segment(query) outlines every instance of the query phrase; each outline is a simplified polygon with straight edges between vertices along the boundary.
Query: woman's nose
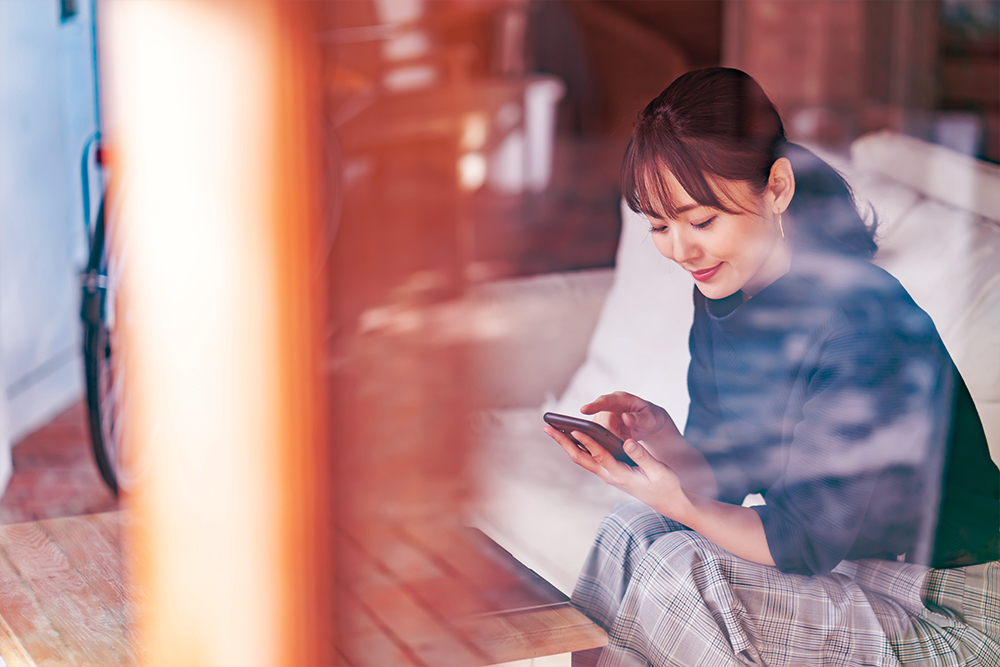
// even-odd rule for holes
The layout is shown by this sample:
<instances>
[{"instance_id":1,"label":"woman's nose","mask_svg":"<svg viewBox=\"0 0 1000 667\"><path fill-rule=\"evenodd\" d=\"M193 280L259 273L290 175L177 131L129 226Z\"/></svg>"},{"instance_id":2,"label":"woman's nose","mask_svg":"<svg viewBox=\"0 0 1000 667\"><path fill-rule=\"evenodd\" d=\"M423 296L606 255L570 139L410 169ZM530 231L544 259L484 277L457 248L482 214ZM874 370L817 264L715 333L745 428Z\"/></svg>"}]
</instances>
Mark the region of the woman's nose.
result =
<instances>
[{"instance_id":1,"label":"woman's nose","mask_svg":"<svg viewBox=\"0 0 1000 667\"><path fill-rule=\"evenodd\" d=\"M699 250L697 244L691 242L683 232L675 232L672 242L673 258L676 263L684 263L697 258Z\"/></svg>"}]
</instances>

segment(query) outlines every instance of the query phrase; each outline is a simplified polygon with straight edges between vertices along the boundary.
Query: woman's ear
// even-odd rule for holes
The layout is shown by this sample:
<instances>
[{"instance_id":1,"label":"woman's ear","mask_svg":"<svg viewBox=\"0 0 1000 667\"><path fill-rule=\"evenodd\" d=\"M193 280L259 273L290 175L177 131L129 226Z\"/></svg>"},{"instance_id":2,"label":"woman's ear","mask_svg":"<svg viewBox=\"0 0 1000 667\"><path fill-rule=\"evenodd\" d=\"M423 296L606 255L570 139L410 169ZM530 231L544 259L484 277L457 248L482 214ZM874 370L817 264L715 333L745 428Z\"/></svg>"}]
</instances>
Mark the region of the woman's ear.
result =
<instances>
[{"instance_id":1,"label":"woman's ear","mask_svg":"<svg viewBox=\"0 0 1000 667\"><path fill-rule=\"evenodd\" d=\"M794 194L795 188L795 178L790 161L783 157L775 161L771 168L767 188L774 214L783 213L787 208Z\"/></svg>"}]
</instances>

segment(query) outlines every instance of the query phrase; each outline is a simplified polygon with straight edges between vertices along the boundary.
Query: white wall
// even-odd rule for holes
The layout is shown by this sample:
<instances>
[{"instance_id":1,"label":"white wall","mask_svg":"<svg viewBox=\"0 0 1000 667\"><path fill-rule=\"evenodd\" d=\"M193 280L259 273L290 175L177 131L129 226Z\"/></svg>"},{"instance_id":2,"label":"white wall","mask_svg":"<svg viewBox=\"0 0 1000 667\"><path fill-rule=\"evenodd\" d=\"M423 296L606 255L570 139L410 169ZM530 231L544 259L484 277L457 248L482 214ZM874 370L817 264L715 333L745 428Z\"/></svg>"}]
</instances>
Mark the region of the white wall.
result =
<instances>
[{"instance_id":1,"label":"white wall","mask_svg":"<svg viewBox=\"0 0 1000 667\"><path fill-rule=\"evenodd\" d=\"M95 130L91 41L92 29L90 0L80 0L78 14L62 24L58 0L0 0L0 391L0 440L16 441L82 396L84 383L80 350L79 285L77 274L85 262L86 243L83 230L79 167L81 153L87 137ZM4 442L0 442L0 483L5 484L10 461Z\"/></svg>"}]
</instances>

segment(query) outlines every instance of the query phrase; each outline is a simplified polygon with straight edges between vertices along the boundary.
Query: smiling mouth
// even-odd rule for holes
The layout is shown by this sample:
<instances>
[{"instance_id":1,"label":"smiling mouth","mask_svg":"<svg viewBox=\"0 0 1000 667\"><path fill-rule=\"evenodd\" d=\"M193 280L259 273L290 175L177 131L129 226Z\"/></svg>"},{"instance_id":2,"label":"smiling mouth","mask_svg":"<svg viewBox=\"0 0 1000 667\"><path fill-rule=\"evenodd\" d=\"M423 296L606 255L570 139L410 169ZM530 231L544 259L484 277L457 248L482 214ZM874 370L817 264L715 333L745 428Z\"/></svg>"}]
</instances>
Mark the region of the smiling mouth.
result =
<instances>
[{"instance_id":1,"label":"smiling mouth","mask_svg":"<svg viewBox=\"0 0 1000 667\"><path fill-rule=\"evenodd\" d=\"M705 281L714 276L721 267L723 263L719 262L716 266L698 271L691 271L692 276L699 281Z\"/></svg>"}]
</instances>

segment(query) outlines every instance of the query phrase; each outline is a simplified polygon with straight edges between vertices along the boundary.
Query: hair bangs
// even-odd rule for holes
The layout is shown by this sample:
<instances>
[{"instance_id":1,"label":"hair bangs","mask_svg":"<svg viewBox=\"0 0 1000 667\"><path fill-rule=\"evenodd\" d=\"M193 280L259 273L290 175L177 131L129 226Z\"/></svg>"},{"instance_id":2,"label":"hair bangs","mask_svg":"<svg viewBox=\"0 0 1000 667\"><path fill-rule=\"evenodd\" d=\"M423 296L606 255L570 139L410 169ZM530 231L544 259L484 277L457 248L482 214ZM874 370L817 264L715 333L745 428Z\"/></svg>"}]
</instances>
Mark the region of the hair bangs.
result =
<instances>
[{"instance_id":1,"label":"hair bangs","mask_svg":"<svg viewBox=\"0 0 1000 667\"><path fill-rule=\"evenodd\" d=\"M651 137L633 137L626 150L622 165L622 188L627 204L634 211L656 219L676 219L680 214L681 207L667 185L666 173L672 174L682 188L697 204L735 214L742 209L721 182L714 187L705 174L712 172L698 156L699 151L690 151L684 143L662 135Z\"/></svg>"}]
</instances>

